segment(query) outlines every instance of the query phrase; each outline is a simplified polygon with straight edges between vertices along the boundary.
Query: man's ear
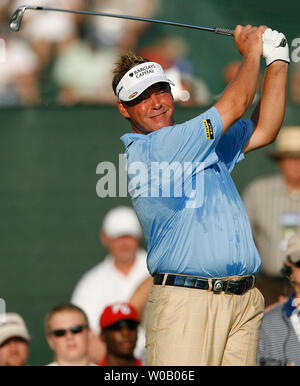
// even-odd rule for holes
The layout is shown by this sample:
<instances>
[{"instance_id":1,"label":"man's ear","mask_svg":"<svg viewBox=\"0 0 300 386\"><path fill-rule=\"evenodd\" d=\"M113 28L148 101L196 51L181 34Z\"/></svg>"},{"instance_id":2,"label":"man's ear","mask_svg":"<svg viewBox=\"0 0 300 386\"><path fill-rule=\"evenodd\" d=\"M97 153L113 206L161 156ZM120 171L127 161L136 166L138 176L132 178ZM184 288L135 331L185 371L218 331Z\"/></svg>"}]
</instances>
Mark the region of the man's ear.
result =
<instances>
[{"instance_id":1,"label":"man's ear","mask_svg":"<svg viewBox=\"0 0 300 386\"><path fill-rule=\"evenodd\" d=\"M105 334L101 331L99 335L99 337L100 341L101 341L105 343L106 343Z\"/></svg>"},{"instance_id":2,"label":"man's ear","mask_svg":"<svg viewBox=\"0 0 300 386\"><path fill-rule=\"evenodd\" d=\"M99 236L100 240L103 245L103 246L107 248L109 243L110 239L106 234L106 233L101 230L99 232Z\"/></svg>"},{"instance_id":3,"label":"man's ear","mask_svg":"<svg viewBox=\"0 0 300 386\"><path fill-rule=\"evenodd\" d=\"M126 106L125 107L121 100L118 100L117 103L118 108L120 112L125 118L129 118L130 117L128 112Z\"/></svg>"},{"instance_id":4,"label":"man's ear","mask_svg":"<svg viewBox=\"0 0 300 386\"><path fill-rule=\"evenodd\" d=\"M55 345L53 337L49 335L47 335L46 338L47 341L49 346L52 350L55 350Z\"/></svg>"}]
</instances>

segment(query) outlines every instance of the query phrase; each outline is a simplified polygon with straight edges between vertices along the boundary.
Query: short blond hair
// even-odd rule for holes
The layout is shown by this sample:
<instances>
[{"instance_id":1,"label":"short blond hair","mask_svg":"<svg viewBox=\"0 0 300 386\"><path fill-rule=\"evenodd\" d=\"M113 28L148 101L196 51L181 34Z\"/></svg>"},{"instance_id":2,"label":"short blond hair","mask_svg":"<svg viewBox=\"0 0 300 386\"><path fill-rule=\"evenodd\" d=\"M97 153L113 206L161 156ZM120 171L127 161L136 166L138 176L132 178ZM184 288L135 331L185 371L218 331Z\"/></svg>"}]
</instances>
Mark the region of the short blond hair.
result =
<instances>
[{"instance_id":1,"label":"short blond hair","mask_svg":"<svg viewBox=\"0 0 300 386\"><path fill-rule=\"evenodd\" d=\"M135 53L131 51L121 56L116 65L113 71L113 75L112 86L114 92L116 95L116 89L118 84L124 75L132 68L142 63L145 63L150 61L148 60L135 54Z\"/></svg>"},{"instance_id":2,"label":"short blond hair","mask_svg":"<svg viewBox=\"0 0 300 386\"><path fill-rule=\"evenodd\" d=\"M82 315L85 320L86 327L90 325L89 324L87 316L83 310L79 307L71 303L64 303L56 306L47 313L45 318L44 325L46 335L49 335L50 331L50 326L51 320L55 314L67 311L72 312L76 312Z\"/></svg>"}]
</instances>

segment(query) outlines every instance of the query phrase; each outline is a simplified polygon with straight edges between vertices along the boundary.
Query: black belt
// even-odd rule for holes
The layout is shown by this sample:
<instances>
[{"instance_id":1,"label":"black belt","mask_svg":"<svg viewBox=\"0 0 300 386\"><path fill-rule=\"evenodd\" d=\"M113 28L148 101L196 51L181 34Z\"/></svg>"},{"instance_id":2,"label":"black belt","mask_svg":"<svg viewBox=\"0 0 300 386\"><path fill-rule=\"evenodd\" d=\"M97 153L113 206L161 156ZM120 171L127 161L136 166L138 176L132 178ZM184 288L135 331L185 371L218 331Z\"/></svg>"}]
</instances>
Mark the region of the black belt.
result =
<instances>
[{"instance_id":1,"label":"black belt","mask_svg":"<svg viewBox=\"0 0 300 386\"><path fill-rule=\"evenodd\" d=\"M172 274L156 273L154 275L154 279L153 283L156 285L162 285L166 274L167 276L164 285L184 287L191 288L207 290L210 289L215 293L219 293L223 291L227 293L241 295L245 293L250 289L254 287L255 283L255 276L253 275L244 277L238 280L207 279L193 276L178 275ZM209 281L211 281L211 287L209 282Z\"/></svg>"}]
</instances>

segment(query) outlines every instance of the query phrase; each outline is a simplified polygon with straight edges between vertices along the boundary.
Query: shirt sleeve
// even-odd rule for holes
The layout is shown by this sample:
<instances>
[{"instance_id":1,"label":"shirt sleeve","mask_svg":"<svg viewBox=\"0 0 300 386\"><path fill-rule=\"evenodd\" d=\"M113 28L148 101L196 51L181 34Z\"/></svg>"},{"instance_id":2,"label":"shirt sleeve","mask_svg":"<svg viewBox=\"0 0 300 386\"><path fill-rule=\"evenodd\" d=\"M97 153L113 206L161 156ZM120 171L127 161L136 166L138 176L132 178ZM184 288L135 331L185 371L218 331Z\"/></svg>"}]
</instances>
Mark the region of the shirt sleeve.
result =
<instances>
[{"instance_id":1,"label":"shirt sleeve","mask_svg":"<svg viewBox=\"0 0 300 386\"><path fill-rule=\"evenodd\" d=\"M283 347L280 339L277 338L278 330L280 330L280 324L285 322L281 319L279 323L278 314L278 306L277 309L270 310L269 312L265 313L262 323L261 327L258 347L257 358L257 365L262 365L261 361L262 362L268 361L272 361L278 365L283 365L284 363Z\"/></svg>"},{"instance_id":2,"label":"shirt sleeve","mask_svg":"<svg viewBox=\"0 0 300 386\"><path fill-rule=\"evenodd\" d=\"M222 123L221 118L216 108L213 107L193 119L171 127L167 127L151 134L149 153L150 161L155 161L160 162L164 161L173 162L202 162L206 161L207 167L210 164L215 163L218 159L215 152L216 147L221 137L222 129Z\"/></svg>"},{"instance_id":3,"label":"shirt sleeve","mask_svg":"<svg viewBox=\"0 0 300 386\"><path fill-rule=\"evenodd\" d=\"M235 123L224 135L220 140L216 149L216 152L221 160L224 162L230 173L236 164L244 159L244 155L242 151L251 136L253 132L253 123L251 119L245 120L240 120Z\"/></svg>"}]
</instances>

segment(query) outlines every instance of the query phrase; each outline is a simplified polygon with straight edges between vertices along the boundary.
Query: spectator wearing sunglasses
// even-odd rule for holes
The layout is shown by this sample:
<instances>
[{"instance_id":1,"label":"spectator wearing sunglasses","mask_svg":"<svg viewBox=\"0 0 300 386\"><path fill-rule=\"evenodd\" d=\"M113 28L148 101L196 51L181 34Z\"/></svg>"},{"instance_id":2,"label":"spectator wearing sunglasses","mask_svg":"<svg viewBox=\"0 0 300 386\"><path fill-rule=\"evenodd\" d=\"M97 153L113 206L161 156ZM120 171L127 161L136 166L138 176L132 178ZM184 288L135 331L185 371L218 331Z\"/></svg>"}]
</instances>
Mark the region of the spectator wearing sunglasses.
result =
<instances>
[{"instance_id":1,"label":"spectator wearing sunglasses","mask_svg":"<svg viewBox=\"0 0 300 386\"><path fill-rule=\"evenodd\" d=\"M46 315L45 322L45 329L47 341L50 347L53 351L55 355L55 360L47 365L49 366L89 366L94 364L89 361L88 353L90 329L87 317L82 309L72 304L61 304L55 307Z\"/></svg>"},{"instance_id":2,"label":"spectator wearing sunglasses","mask_svg":"<svg viewBox=\"0 0 300 386\"><path fill-rule=\"evenodd\" d=\"M106 357L97 365L102 366L142 366L142 362L138 359L134 357L134 351L137 340L137 330L140 320L136 310L128 303L114 303L114 304L107 306L104 310L100 318L100 325L101 331L100 338L106 345Z\"/></svg>"}]
</instances>

